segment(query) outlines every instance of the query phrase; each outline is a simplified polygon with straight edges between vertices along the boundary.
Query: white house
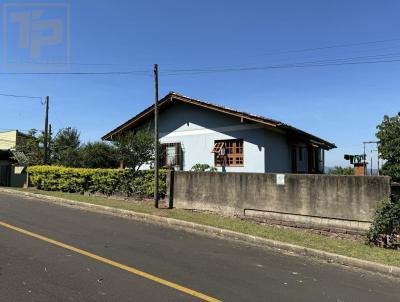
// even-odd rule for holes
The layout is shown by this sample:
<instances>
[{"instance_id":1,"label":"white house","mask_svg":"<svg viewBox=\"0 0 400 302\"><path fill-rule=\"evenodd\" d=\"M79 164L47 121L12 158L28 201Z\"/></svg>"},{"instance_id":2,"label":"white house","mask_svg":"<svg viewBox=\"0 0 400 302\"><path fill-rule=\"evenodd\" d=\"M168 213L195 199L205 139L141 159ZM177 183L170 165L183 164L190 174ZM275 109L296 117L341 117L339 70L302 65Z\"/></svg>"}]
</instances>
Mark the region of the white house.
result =
<instances>
[{"instance_id":1,"label":"white house","mask_svg":"<svg viewBox=\"0 0 400 302\"><path fill-rule=\"evenodd\" d=\"M234 110L171 92L159 101L159 123L160 141L163 147L162 166L168 166L180 170L189 170L196 164L206 164L217 167L218 171L237 172L245 172L306 173L323 173L324 165L324 151L337 147L334 144L286 124L260 116ZM150 106L129 120L103 136L103 140L110 140L129 131L137 131L144 128L153 129L154 119L154 106Z\"/></svg>"}]
</instances>

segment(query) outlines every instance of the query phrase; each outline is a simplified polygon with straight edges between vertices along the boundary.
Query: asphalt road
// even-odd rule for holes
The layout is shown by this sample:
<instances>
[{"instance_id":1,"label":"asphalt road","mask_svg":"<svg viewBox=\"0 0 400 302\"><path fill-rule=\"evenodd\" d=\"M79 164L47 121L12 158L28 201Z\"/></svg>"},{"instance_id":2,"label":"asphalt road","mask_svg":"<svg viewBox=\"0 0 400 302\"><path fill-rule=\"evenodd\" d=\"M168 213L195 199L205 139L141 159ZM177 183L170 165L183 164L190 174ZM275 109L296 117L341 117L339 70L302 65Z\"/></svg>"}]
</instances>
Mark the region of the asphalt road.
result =
<instances>
[{"instance_id":1,"label":"asphalt road","mask_svg":"<svg viewBox=\"0 0 400 302\"><path fill-rule=\"evenodd\" d=\"M203 236L140 222L77 210L34 200L0 193L0 223L5 223L109 259L222 301L336 301L400 301L400 281L347 268L231 241ZM202 301L198 297L67 249L0 225L0 301L32 302L55 301Z\"/></svg>"}]
</instances>

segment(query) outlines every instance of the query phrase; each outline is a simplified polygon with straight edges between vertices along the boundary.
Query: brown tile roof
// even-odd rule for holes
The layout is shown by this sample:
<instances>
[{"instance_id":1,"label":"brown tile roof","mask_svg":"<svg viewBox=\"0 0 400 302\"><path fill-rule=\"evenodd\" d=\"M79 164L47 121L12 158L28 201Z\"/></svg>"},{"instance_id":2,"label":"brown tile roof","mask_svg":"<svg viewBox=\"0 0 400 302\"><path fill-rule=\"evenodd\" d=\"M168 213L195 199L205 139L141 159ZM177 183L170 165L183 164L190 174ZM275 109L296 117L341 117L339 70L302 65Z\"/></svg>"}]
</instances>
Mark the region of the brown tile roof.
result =
<instances>
[{"instance_id":1,"label":"brown tile roof","mask_svg":"<svg viewBox=\"0 0 400 302\"><path fill-rule=\"evenodd\" d=\"M239 111L222 106L189 97L174 92L170 92L158 102L160 110L161 109L171 104L173 100L177 100L197 106L220 112L254 122L284 130L288 133L292 134L296 136L300 136L308 140L312 143L328 150L336 147L335 144L329 142L306 132L289 125L276 120L257 115ZM129 120L119 126L102 137L103 140L112 140L113 137L122 133L126 130L133 128L145 119L150 118L154 115L154 105L153 104Z\"/></svg>"}]
</instances>

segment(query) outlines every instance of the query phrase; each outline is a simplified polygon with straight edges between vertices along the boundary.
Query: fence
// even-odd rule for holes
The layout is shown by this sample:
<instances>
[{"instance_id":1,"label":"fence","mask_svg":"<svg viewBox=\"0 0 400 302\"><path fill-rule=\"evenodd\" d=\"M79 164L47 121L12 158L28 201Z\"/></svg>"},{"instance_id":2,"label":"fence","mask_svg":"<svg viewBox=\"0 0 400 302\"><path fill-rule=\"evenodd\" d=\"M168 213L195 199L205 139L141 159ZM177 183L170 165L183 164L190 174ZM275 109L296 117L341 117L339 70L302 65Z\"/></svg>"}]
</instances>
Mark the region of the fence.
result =
<instances>
[{"instance_id":1,"label":"fence","mask_svg":"<svg viewBox=\"0 0 400 302\"><path fill-rule=\"evenodd\" d=\"M347 176L289 174L235 173L189 172L176 171L171 172L168 193L173 207L180 208L213 211L227 215L238 215L262 217L269 220L284 221L296 224L353 230L366 230L372 220L378 202L390 195L390 178L369 176L363 177Z\"/></svg>"}]
</instances>

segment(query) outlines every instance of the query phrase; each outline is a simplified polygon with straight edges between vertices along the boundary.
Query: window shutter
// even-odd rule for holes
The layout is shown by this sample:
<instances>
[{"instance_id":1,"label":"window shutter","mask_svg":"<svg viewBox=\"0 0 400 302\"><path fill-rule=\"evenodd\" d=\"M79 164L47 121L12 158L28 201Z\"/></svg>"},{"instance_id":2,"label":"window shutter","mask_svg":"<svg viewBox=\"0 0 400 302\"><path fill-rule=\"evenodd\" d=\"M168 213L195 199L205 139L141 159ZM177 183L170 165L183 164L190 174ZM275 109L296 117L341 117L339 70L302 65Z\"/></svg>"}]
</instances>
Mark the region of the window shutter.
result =
<instances>
[{"instance_id":1,"label":"window shutter","mask_svg":"<svg viewBox=\"0 0 400 302\"><path fill-rule=\"evenodd\" d=\"M214 154L214 158L215 166L244 166L244 162L243 139L232 139L234 140L215 141L214 147L212 151Z\"/></svg>"}]
</instances>

